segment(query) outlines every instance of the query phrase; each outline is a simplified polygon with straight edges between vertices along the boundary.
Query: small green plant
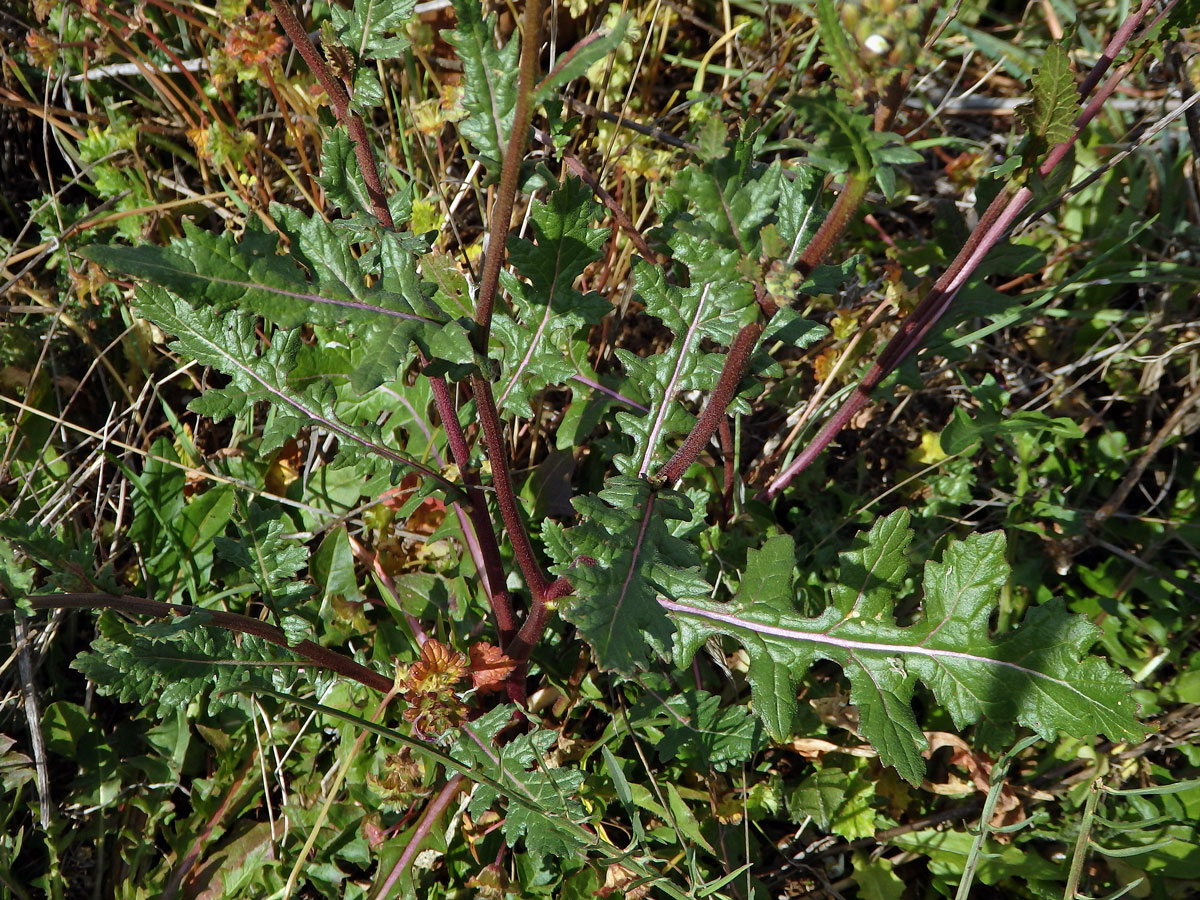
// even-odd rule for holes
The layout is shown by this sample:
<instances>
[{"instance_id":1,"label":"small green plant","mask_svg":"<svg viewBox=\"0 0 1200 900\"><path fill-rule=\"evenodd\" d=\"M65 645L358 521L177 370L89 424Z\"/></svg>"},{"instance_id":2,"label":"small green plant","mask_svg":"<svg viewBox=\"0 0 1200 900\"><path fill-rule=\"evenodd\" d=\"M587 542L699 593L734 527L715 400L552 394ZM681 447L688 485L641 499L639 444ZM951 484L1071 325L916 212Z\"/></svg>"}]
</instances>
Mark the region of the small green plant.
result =
<instances>
[{"instance_id":1,"label":"small green plant","mask_svg":"<svg viewBox=\"0 0 1200 900\"><path fill-rule=\"evenodd\" d=\"M319 209L274 203L236 232L187 223L170 245L91 244L79 253L133 287L136 314L173 338L170 352L210 373L188 409L238 446L200 487L185 478L199 424L157 440L142 471L123 470L133 492L126 540L139 551L136 568L99 567L89 537L0 520L0 577L18 612L77 607L161 618L152 625L101 615L91 650L73 663L104 694L142 706L166 733L155 738L183 766L192 717L218 755L281 711L318 714L346 747L323 803L292 801L282 813L307 835L293 857L263 862L275 833L246 836L247 855L222 875L229 896L253 889L289 895L303 882L323 896L421 895L424 851L435 851L483 897L559 883L565 895L750 896L754 861L696 818L695 803L707 799L722 822L781 806L851 839L874 832L853 804L877 782L898 793L926 779L929 742L914 699L947 728L993 727L1011 747L987 790L986 817L996 812L1008 766L1039 737L1138 743L1145 735L1131 679L1090 651L1101 630L1051 597L1014 616L1009 547L1003 531L958 535L914 553L913 513L902 507L871 522L827 564L801 557L781 508L817 456L923 344L1021 214L1059 191L1073 146L1120 81L1103 73L1148 14L1144 3L1080 86L1060 46L1047 48L1034 75L1024 143L995 174L997 191L965 243L816 435L792 458L742 453L732 424L829 330L802 314L804 302L845 288L861 261L825 262L873 184L892 196L899 168L921 158L888 129L906 77L902 66L854 75L832 4L817 4L822 36L851 93L794 102L785 112L808 123L809 166L771 150L771 123L747 123L732 140L699 114L697 159L672 174L650 232L617 218L642 256L632 267L628 294L649 327L645 342L597 352L612 304L582 284L604 263L606 194L561 150L572 127L560 94L623 43L629 21L592 34L539 76L543 4L531 0L507 44L473 0L454 0L455 25L443 35L463 66L454 129L492 189L483 257L457 264L417 225L415 186L377 158L367 119L386 104L381 62L408 58L410 1L332 5L316 46L286 0L270 6L335 113L322 135ZM744 766L767 746L786 747L809 726L799 691L838 672L850 683L844 715L876 769L825 763L796 790L745 782ZM998 440L1037 463L1031 436L1074 441L1083 435L1069 420L1035 412L1006 416L1007 397L989 382L973 386L977 416L958 411L939 439L943 460ZM75 704L55 709L58 746L111 754ZM658 784L645 759L618 750L636 734L653 736L661 765L702 773L704 791L677 777ZM555 450L530 473L517 464L511 435L522 422ZM152 886L171 894L192 877L201 851L178 848L175 866ZM577 742L535 715L583 716ZM844 183L828 209L817 165ZM463 847L446 845L446 820L463 816ZM980 835L960 883L969 890L983 849ZM935 859L940 849L921 831L911 846ZM546 149L536 162L526 157L532 132ZM370 873L342 892L345 870ZM526 222L514 233L514 210L527 200ZM315 759L317 737L294 738ZM237 802L201 792L207 807ZM742 767L741 797L727 781ZM325 863L305 866L315 846Z\"/></svg>"}]
</instances>

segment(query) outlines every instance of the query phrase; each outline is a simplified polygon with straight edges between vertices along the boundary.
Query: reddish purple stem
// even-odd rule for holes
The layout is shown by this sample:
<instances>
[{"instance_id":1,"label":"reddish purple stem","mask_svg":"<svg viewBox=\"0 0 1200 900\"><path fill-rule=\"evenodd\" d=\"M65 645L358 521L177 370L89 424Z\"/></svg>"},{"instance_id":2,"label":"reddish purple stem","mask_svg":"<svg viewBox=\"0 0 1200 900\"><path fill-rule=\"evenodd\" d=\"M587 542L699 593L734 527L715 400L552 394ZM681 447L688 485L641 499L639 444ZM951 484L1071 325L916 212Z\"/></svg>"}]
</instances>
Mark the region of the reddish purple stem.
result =
<instances>
[{"instance_id":1,"label":"reddish purple stem","mask_svg":"<svg viewBox=\"0 0 1200 900\"><path fill-rule=\"evenodd\" d=\"M996 197L949 268L935 284L926 297L910 314L850 397L787 468L774 479L760 495L764 499L774 498L830 444L833 439L870 400L871 391L917 349L947 310L961 288L978 267L988 252L1003 239L1033 195L1029 188L1022 187L1012 193L1003 192ZM1072 146L1118 85L1124 73L1118 71L1102 87L1076 120L1074 133L1069 140L1052 148L1037 171L1044 179L1067 157ZM1086 87L1095 85L1153 5L1152 0L1144 0L1141 6L1122 27L1096 66L1100 73L1094 77L1095 69L1085 82Z\"/></svg>"}]
</instances>

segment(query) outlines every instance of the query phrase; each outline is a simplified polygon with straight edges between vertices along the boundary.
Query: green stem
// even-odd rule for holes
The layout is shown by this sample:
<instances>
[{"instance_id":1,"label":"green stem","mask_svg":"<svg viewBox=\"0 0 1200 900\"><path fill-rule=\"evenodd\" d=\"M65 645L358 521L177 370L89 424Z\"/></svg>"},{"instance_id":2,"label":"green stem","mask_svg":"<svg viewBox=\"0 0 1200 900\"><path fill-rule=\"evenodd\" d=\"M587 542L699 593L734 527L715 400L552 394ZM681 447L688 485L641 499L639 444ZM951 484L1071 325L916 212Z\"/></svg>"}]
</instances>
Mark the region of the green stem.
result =
<instances>
[{"instance_id":1,"label":"green stem","mask_svg":"<svg viewBox=\"0 0 1200 900\"><path fill-rule=\"evenodd\" d=\"M1101 792L1101 781L1097 778L1091 786L1085 805L1079 834L1072 858L1068 878L1064 892L1064 900L1074 900L1077 896L1088 848L1093 820Z\"/></svg>"}]
</instances>

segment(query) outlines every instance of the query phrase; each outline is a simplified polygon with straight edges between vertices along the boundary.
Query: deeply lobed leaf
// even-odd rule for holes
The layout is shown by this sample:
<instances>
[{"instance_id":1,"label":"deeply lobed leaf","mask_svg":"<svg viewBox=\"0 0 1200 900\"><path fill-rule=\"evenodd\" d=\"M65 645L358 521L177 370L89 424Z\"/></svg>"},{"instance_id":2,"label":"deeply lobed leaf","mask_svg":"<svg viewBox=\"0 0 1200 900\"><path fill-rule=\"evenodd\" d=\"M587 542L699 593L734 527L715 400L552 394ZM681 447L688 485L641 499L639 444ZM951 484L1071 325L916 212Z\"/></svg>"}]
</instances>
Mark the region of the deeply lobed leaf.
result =
<instances>
[{"instance_id":1,"label":"deeply lobed leaf","mask_svg":"<svg viewBox=\"0 0 1200 900\"><path fill-rule=\"evenodd\" d=\"M468 140L487 164L489 172L497 176L511 129L516 101L516 80L513 75L517 68L520 41L514 37L501 49L496 48L494 36L497 32L495 12L483 19L480 4L471 0L453 0L458 22L456 28L442 32L443 37L456 49L463 66L463 93L461 102L466 115L457 123L460 134Z\"/></svg>"},{"instance_id":2,"label":"deeply lobed leaf","mask_svg":"<svg viewBox=\"0 0 1200 900\"><path fill-rule=\"evenodd\" d=\"M751 286L739 279L736 267L738 252L719 250L707 242L678 232L675 241L677 255L692 261L692 284L686 287L669 283L659 267L640 261L635 269L635 285L648 313L657 317L674 333L674 340L660 353L642 357L622 348L615 350L633 384L641 386L649 411L645 416L626 411L616 414L622 429L634 440L633 452L618 455L613 461L621 474L648 477L669 454L667 438L688 432L696 419L676 399L684 391L710 391L716 383L725 359L724 354L702 351L702 343L707 340L719 345L728 345L739 330L758 315Z\"/></svg>"},{"instance_id":3,"label":"deeply lobed leaf","mask_svg":"<svg viewBox=\"0 0 1200 900\"><path fill-rule=\"evenodd\" d=\"M238 692L266 683L260 674L270 669L262 664L278 658L269 643L248 635L237 637L222 629L204 626L209 617L202 609L169 621L138 626L136 634L122 625L92 641L92 652L81 654L71 665L95 683L100 694L116 696L121 702L135 702L156 708L158 717L166 717L209 691L208 713L245 702ZM274 678L280 679L282 670L276 669Z\"/></svg>"},{"instance_id":4,"label":"deeply lobed leaf","mask_svg":"<svg viewBox=\"0 0 1200 900\"><path fill-rule=\"evenodd\" d=\"M530 397L549 385L562 384L578 374L594 379L590 364L570 352L570 345L582 340L588 326L596 324L610 311L610 304L595 293L581 294L573 285L589 265L600 258L599 248L610 234L607 230L590 226L601 211L581 181L571 178L551 194L546 203L534 202L531 211L533 241L512 237L508 243L509 258L521 278L503 272L501 280L513 303L514 315L497 314L492 323L501 366L501 378L496 387L497 405L523 416L532 416ZM581 361L587 370L580 373Z\"/></svg>"},{"instance_id":5,"label":"deeply lobed leaf","mask_svg":"<svg viewBox=\"0 0 1200 900\"><path fill-rule=\"evenodd\" d=\"M677 663L685 663L712 634L726 634L741 642L750 655L749 677L755 709L777 739L790 732L798 680L817 658L838 662L849 679L862 733L889 764L914 785L922 780L924 739L909 703L918 680L926 683L960 728L983 718L1026 725L1048 739L1061 732L1080 737L1103 733L1115 740L1138 739L1145 733L1136 720L1129 679L1097 658L1081 658L1098 633L1084 618L1067 614L1059 600L1031 610L1019 631L993 638L989 633L989 618L1009 573L1003 533L976 534L948 546L941 561L926 564L924 616L908 628L896 625L889 606L908 568L904 553L911 538L906 510L877 521L860 548L841 555L841 569L830 607L820 616L808 619L796 613L792 588L793 542L789 536L774 537L759 551L751 551L743 586L731 603L661 601L678 624Z\"/></svg>"},{"instance_id":6,"label":"deeply lobed leaf","mask_svg":"<svg viewBox=\"0 0 1200 900\"><path fill-rule=\"evenodd\" d=\"M413 340L437 348L457 363L473 359L465 330L449 322L428 296L430 289L419 280L410 248L395 245L402 237L381 238L380 248L361 255L355 251L353 235L315 216L307 216L292 208L276 205L272 211L290 239L290 256L277 254L277 236L252 225L239 242L231 233L211 234L184 222L185 236L168 247L89 246L82 254L105 267L160 286L193 305L223 309L234 307L260 315L288 330L303 324L338 326L362 347L367 361L351 374L356 387L364 392L395 376L413 360Z\"/></svg>"},{"instance_id":7,"label":"deeply lobed leaf","mask_svg":"<svg viewBox=\"0 0 1200 900\"><path fill-rule=\"evenodd\" d=\"M404 33L405 26L414 13L417 0L359 0L347 8L335 3L330 5L330 12L339 40L358 57L388 59L399 57L410 44Z\"/></svg>"},{"instance_id":8,"label":"deeply lobed leaf","mask_svg":"<svg viewBox=\"0 0 1200 900\"><path fill-rule=\"evenodd\" d=\"M279 508L272 508L256 500L246 508L239 508L238 536L234 538L219 536L214 539L217 554L248 573L259 589L276 622L288 632L289 640L294 640L306 630L302 620L286 618L301 601L311 595L316 588L295 578L308 562L308 551L298 540L285 538L284 533L288 526Z\"/></svg>"},{"instance_id":9,"label":"deeply lobed leaf","mask_svg":"<svg viewBox=\"0 0 1200 900\"><path fill-rule=\"evenodd\" d=\"M138 290L137 301L139 312L179 338L173 347L231 377L228 387L209 390L189 404L189 409L218 421L245 412L262 400L273 407L263 431L259 450L264 453L277 448L304 426L316 425L339 437L339 454L348 461L358 458L365 452L422 473L449 487L447 480L415 460L382 444L380 426L369 424L350 426L339 418L335 409L336 391L330 382L322 381L294 388L289 379L302 343L299 329L274 333L271 345L260 348L253 316L241 313L220 314L206 307L196 309L162 289L151 286Z\"/></svg>"},{"instance_id":10,"label":"deeply lobed leaf","mask_svg":"<svg viewBox=\"0 0 1200 900\"><path fill-rule=\"evenodd\" d=\"M524 836L526 848L537 856L549 855L564 857L585 848L578 825L586 820L586 813L577 796L584 774L577 768L551 767L547 764L547 753L557 740L556 733L535 727L498 747L496 737L512 718L514 709L510 706L498 706L471 723L463 725L452 752L454 758L489 776L491 781L477 784L468 808L471 815L478 818L503 796L508 799L503 829L510 845Z\"/></svg>"},{"instance_id":11,"label":"deeply lobed leaf","mask_svg":"<svg viewBox=\"0 0 1200 900\"><path fill-rule=\"evenodd\" d=\"M613 477L598 495L579 496L572 501L583 521L569 530L550 522L543 531L548 551L555 561L554 574L568 575L576 593L562 602L561 612L591 644L601 667L631 674L648 663L653 652L666 653L673 629L658 601L659 594L674 599L708 596L712 589L699 574L699 560L694 546L674 535L668 523L690 523L692 506L685 496L669 490L654 491L645 480L627 476Z\"/></svg>"}]
</instances>

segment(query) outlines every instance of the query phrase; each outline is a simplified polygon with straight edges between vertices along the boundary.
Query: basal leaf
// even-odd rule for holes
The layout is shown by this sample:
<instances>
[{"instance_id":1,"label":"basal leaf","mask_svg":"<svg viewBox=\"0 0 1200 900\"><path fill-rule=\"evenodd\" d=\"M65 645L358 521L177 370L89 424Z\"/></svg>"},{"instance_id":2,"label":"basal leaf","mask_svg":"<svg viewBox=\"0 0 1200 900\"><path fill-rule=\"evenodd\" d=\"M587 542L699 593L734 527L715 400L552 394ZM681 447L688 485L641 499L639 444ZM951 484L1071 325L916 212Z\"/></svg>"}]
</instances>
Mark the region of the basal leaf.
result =
<instances>
[{"instance_id":1,"label":"basal leaf","mask_svg":"<svg viewBox=\"0 0 1200 900\"><path fill-rule=\"evenodd\" d=\"M81 654L71 665L96 683L100 694L116 696L121 702L135 702L156 709L158 717L168 716L209 691L208 713L244 702L239 693L258 684L271 684L261 674L271 669L263 664L277 658L270 644L250 635L235 636L224 629L205 626L209 616L200 609L184 617L138 627L136 633L123 625L112 626L92 642L92 652Z\"/></svg>"},{"instance_id":2,"label":"basal leaf","mask_svg":"<svg viewBox=\"0 0 1200 900\"><path fill-rule=\"evenodd\" d=\"M340 439L339 452L353 458L364 453L416 470L446 487L453 487L443 476L405 455L382 444L378 425L348 426L335 413L336 391L327 380L295 388L289 381L301 343L300 330L276 331L269 346L262 348L255 331L255 316L242 313L221 314L208 307L194 309L181 299L153 286L140 289L137 296L138 312L178 338L174 346L202 364L210 366L231 377L228 387L208 390L188 406L195 412L219 420L248 411L257 402L268 402L272 408L259 450L265 452L278 448L301 427L317 425Z\"/></svg>"},{"instance_id":3,"label":"basal leaf","mask_svg":"<svg viewBox=\"0 0 1200 900\"><path fill-rule=\"evenodd\" d=\"M554 574L568 574L576 593L563 601L560 610L594 648L600 667L631 673L646 666L654 652L666 653L673 628L659 604L660 595L673 600L708 596L712 589L699 574L699 560L694 545L673 535L669 522L689 523L692 506L685 496L670 490L653 491L644 479L620 475L610 479L600 494L577 497L572 501L583 521L569 530L552 522L542 532L555 563Z\"/></svg>"},{"instance_id":4,"label":"basal leaf","mask_svg":"<svg viewBox=\"0 0 1200 900\"><path fill-rule=\"evenodd\" d=\"M761 551L751 551L744 586L731 603L659 601L678 624L677 662L684 663L713 634L727 634L742 643L750 654L749 676L755 708L773 735L781 737L790 731L797 683L815 659L835 660L849 678L862 732L888 764L914 785L922 780L924 739L909 703L917 680L923 681L960 728L984 718L1028 726L1047 739L1060 732L1080 737L1103 733L1115 740L1140 739L1144 732L1136 720L1129 679L1097 658L1082 656L1099 631L1083 618L1068 614L1057 600L1031 610L1017 632L991 637L988 623L1008 574L1003 533L978 534L948 545L941 562L926 563L924 615L909 627L899 627L890 614L890 601L907 569L903 554L911 535L903 509L877 522L856 549L844 554L830 608L814 619L796 613L792 588L792 540L787 535L770 539Z\"/></svg>"}]
</instances>

